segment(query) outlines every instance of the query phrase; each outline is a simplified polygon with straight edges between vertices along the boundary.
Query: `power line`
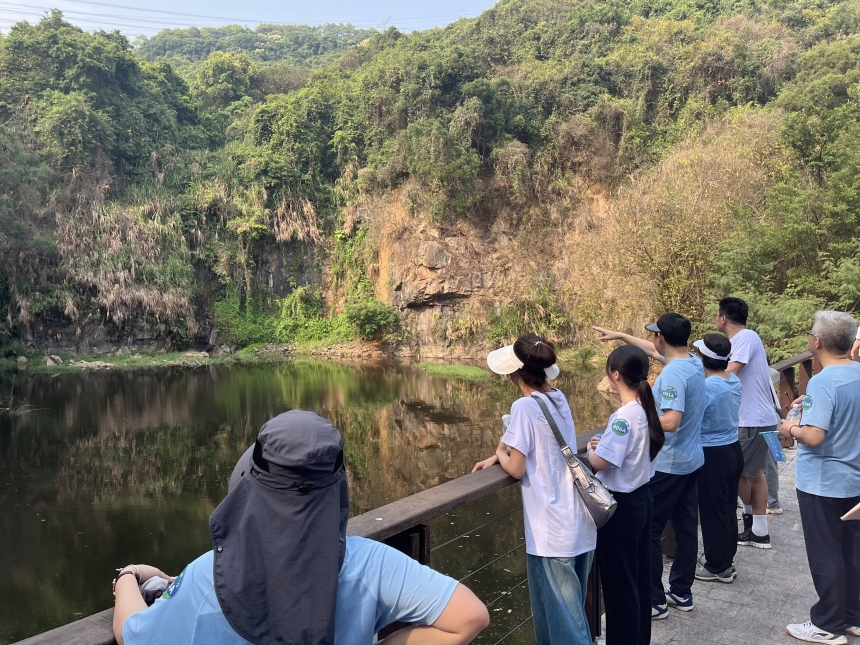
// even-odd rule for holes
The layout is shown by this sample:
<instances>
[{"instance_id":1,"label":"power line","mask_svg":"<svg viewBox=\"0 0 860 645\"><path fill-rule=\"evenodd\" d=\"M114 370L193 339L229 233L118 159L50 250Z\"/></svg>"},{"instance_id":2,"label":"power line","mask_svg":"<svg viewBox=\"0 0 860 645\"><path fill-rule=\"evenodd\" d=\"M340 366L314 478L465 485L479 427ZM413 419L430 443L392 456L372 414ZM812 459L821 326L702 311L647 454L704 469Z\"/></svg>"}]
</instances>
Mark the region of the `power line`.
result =
<instances>
[{"instance_id":1,"label":"power line","mask_svg":"<svg viewBox=\"0 0 860 645\"><path fill-rule=\"evenodd\" d=\"M79 16L87 16L81 20L89 20L92 22L104 22L109 20L122 22L148 24L169 26L177 24L173 21L169 22L147 17L125 16L74 11L63 12L64 16L74 17ZM22 5L0 1L0 12L16 15L45 16L51 9L29 5ZM10 9L4 9L1 7L7 7ZM95 17L92 20L88 17Z\"/></svg>"},{"instance_id":2,"label":"power line","mask_svg":"<svg viewBox=\"0 0 860 645\"><path fill-rule=\"evenodd\" d=\"M271 19L262 20L256 19L204 15L153 9L110 3L99 2L95 0L62 0L70 3L109 7L133 11L167 15L173 15L200 19L233 21L241 24L248 23L271 23ZM418 17L389 20L393 22L402 22L425 21L440 19L450 19L457 16L455 14L440 16ZM319 12L299 12L291 11L290 14L309 15L319 16L326 15ZM366 24L379 24L382 20L362 20Z\"/></svg>"},{"instance_id":3,"label":"power line","mask_svg":"<svg viewBox=\"0 0 860 645\"><path fill-rule=\"evenodd\" d=\"M95 18L77 18L79 21L94 25L98 25L117 28L122 27L158 32L167 27L157 25L149 26L140 23L132 22L128 22L121 19L109 19L109 17L105 19ZM29 13L18 10L11 10L0 8L0 13L5 14L10 14L19 16L23 14L29 17L37 17L41 18L45 15L31 12ZM1 20L14 24L21 21L20 19L10 18L2 18Z\"/></svg>"},{"instance_id":4,"label":"power line","mask_svg":"<svg viewBox=\"0 0 860 645\"><path fill-rule=\"evenodd\" d=\"M244 25L249 23L266 24L291 24L270 19L266 20L253 20L177 12L86 0L63 0L71 3L109 7L137 12L148 12L156 16L125 15L98 13L75 10L62 11L63 15L72 20L90 25L132 29L141 32L157 32L162 29L198 27L215 29L224 25L201 24L188 24L189 20L181 21L157 18L175 15L199 21L234 21ZM432 21L443 21L447 23L463 17L461 12L460 16L448 15L443 16L409 17L398 19L386 18L383 22L368 19L340 24L347 24L359 28L385 27L389 23L405 27L421 28ZM0 13L11 14L17 16L44 17L52 8L0 1L0 7L8 7L7 11L0 8ZM0 18L0 22L15 24L15 19Z\"/></svg>"},{"instance_id":5,"label":"power line","mask_svg":"<svg viewBox=\"0 0 860 645\"><path fill-rule=\"evenodd\" d=\"M177 21L162 21L146 17L113 15L109 14L94 14L87 12L66 11L62 14L70 21L76 21L88 24L136 28L151 31L159 31L167 29L184 29L195 27L206 29L217 29L226 25L195 23L181 23ZM0 9L3 13L20 16L22 21L26 17L43 18L49 10L45 7L43 12L38 7L34 9L12 8L5 10ZM404 19L391 22L396 26L418 28L431 23L428 19ZM363 22L361 23L349 23L352 27L361 28L372 28L379 27L380 22ZM275 25L282 24L286 25L295 23L281 23L274 21L258 23ZM11 18L5 21L13 24L19 21ZM431 25L436 26L438 22Z\"/></svg>"}]
</instances>

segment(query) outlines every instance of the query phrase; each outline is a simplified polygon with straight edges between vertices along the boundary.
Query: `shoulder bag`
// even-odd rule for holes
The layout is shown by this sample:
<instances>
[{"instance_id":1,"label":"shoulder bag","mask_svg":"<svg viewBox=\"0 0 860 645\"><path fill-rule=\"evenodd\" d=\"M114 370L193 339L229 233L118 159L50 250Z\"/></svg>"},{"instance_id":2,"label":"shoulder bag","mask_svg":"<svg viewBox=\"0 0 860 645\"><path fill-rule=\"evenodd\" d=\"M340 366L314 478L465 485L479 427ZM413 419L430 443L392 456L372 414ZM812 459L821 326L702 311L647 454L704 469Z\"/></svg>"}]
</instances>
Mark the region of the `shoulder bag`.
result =
<instances>
[{"instance_id":1,"label":"shoulder bag","mask_svg":"<svg viewBox=\"0 0 860 645\"><path fill-rule=\"evenodd\" d=\"M574 487L593 519L597 528L603 527L613 515L617 507L617 503L612 494L579 459L567 444L546 404L539 396L532 394L531 398L535 399L541 408L548 423L560 447L573 478Z\"/></svg>"}]
</instances>

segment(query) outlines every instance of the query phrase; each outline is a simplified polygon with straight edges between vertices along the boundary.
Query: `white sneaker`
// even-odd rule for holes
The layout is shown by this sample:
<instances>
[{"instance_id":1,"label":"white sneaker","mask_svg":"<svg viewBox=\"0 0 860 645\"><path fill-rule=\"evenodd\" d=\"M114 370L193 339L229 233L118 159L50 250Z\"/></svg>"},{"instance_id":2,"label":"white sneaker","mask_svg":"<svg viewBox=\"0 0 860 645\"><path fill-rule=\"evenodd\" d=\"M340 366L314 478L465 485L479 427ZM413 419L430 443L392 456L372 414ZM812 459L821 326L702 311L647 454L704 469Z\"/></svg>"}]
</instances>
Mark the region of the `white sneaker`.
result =
<instances>
[{"instance_id":1,"label":"white sneaker","mask_svg":"<svg viewBox=\"0 0 860 645\"><path fill-rule=\"evenodd\" d=\"M779 506L778 507L770 508L772 507L767 507L766 512L766 514L773 515L781 515L785 512L784 511L783 507Z\"/></svg>"},{"instance_id":2,"label":"white sneaker","mask_svg":"<svg viewBox=\"0 0 860 645\"><path fill-rule=\"evenodd\" d=\"M843 635L836 635L818 628L811 622L808 621L802 624L793 624L787 625L786 630L789 635L799 640L816 643L828 643L836 645L847 645L847 638Z\"/></svg>"},{"instance_id":3,"label":"white sneaker","mask_svg":"<svg viewBox=\"0 0 860 645\"><path fill-rule=\"evenodd\" d=\"M860 637L860 626L851 626L846 628L846 631L848 635L856 637Z\"/></svg>"}]
</instances>

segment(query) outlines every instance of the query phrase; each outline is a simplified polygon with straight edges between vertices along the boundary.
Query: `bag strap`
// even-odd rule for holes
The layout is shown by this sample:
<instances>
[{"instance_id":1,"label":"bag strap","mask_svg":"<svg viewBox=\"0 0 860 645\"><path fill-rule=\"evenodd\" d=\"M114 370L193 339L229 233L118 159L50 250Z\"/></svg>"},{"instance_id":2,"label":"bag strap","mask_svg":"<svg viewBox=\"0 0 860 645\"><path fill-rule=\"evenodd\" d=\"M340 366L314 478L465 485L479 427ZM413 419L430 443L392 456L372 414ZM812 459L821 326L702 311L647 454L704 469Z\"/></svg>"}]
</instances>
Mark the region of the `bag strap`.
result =
<instances>
[{"instance_id":1,"label":"bag strap","mask_svg":"<svg viewBox=\"0 0 860 645\"><path fill-rule=\"evenodd\" d=\"M540 407L552 431L554 436L563 452L570 449L566 441L562 435L552 415L542 398L533 393L530 397L536 401ZM550 398L550 400L559 412L561 412L557 405Z\"/></svg>"}]
</instances>

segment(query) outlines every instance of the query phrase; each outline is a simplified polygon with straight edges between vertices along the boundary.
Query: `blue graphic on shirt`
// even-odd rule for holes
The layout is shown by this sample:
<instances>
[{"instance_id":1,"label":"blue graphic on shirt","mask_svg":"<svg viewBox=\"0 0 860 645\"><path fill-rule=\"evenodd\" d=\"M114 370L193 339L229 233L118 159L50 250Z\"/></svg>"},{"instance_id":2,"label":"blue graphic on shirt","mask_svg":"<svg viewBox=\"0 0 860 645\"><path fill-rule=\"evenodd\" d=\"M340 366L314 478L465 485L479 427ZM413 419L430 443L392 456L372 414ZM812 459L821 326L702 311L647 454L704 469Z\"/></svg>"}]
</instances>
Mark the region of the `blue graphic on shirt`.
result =
<instances>
[{"instance_id":1,"label":"blue graphic on shirt","mask_svg":"<svg viewBox=\"0 0 860 645\"><path fill-rule=\"evenodd\" d=\"M169 599L176 595L181 585L185 573L184 569L174 580L168 587L165 591L161 598L164 599Z\"/></svg>"},{"instance_id":2,"label":"blue graphic on shirt","mask_svg":"<svg viewBox=\"0 0 860 645\"><path fill-rule=\"evenodd\" d=\"M678 394L676 388L669 386L663 388L661 394L662 394L662 398L669 401L673 401L677 398Z\"/></svg>"},{"instance_id":3,"label":"blue graphic on shirt","mask_svg":"<svg viewBox=\"0 0 860 645\"><path fill-rule=\"evenodd\" d=\"M803 411L805 412L809 411L812 407L813 403L813 398L809 395L804 395L802 398L801 403Z\"/></svg>"},{"instance_id":4,"label":"blue graphic on shirt","mask_svg":"<svg viewBox=\"0 0 860 645\"><path fill-rule=\"evenodd\" d=\"M612 424L611 429L614 434L618 436L623 436L627 435L630 431L630 425L628 421L624 419L616 419Z\"/></svg>"}]
</instances>

